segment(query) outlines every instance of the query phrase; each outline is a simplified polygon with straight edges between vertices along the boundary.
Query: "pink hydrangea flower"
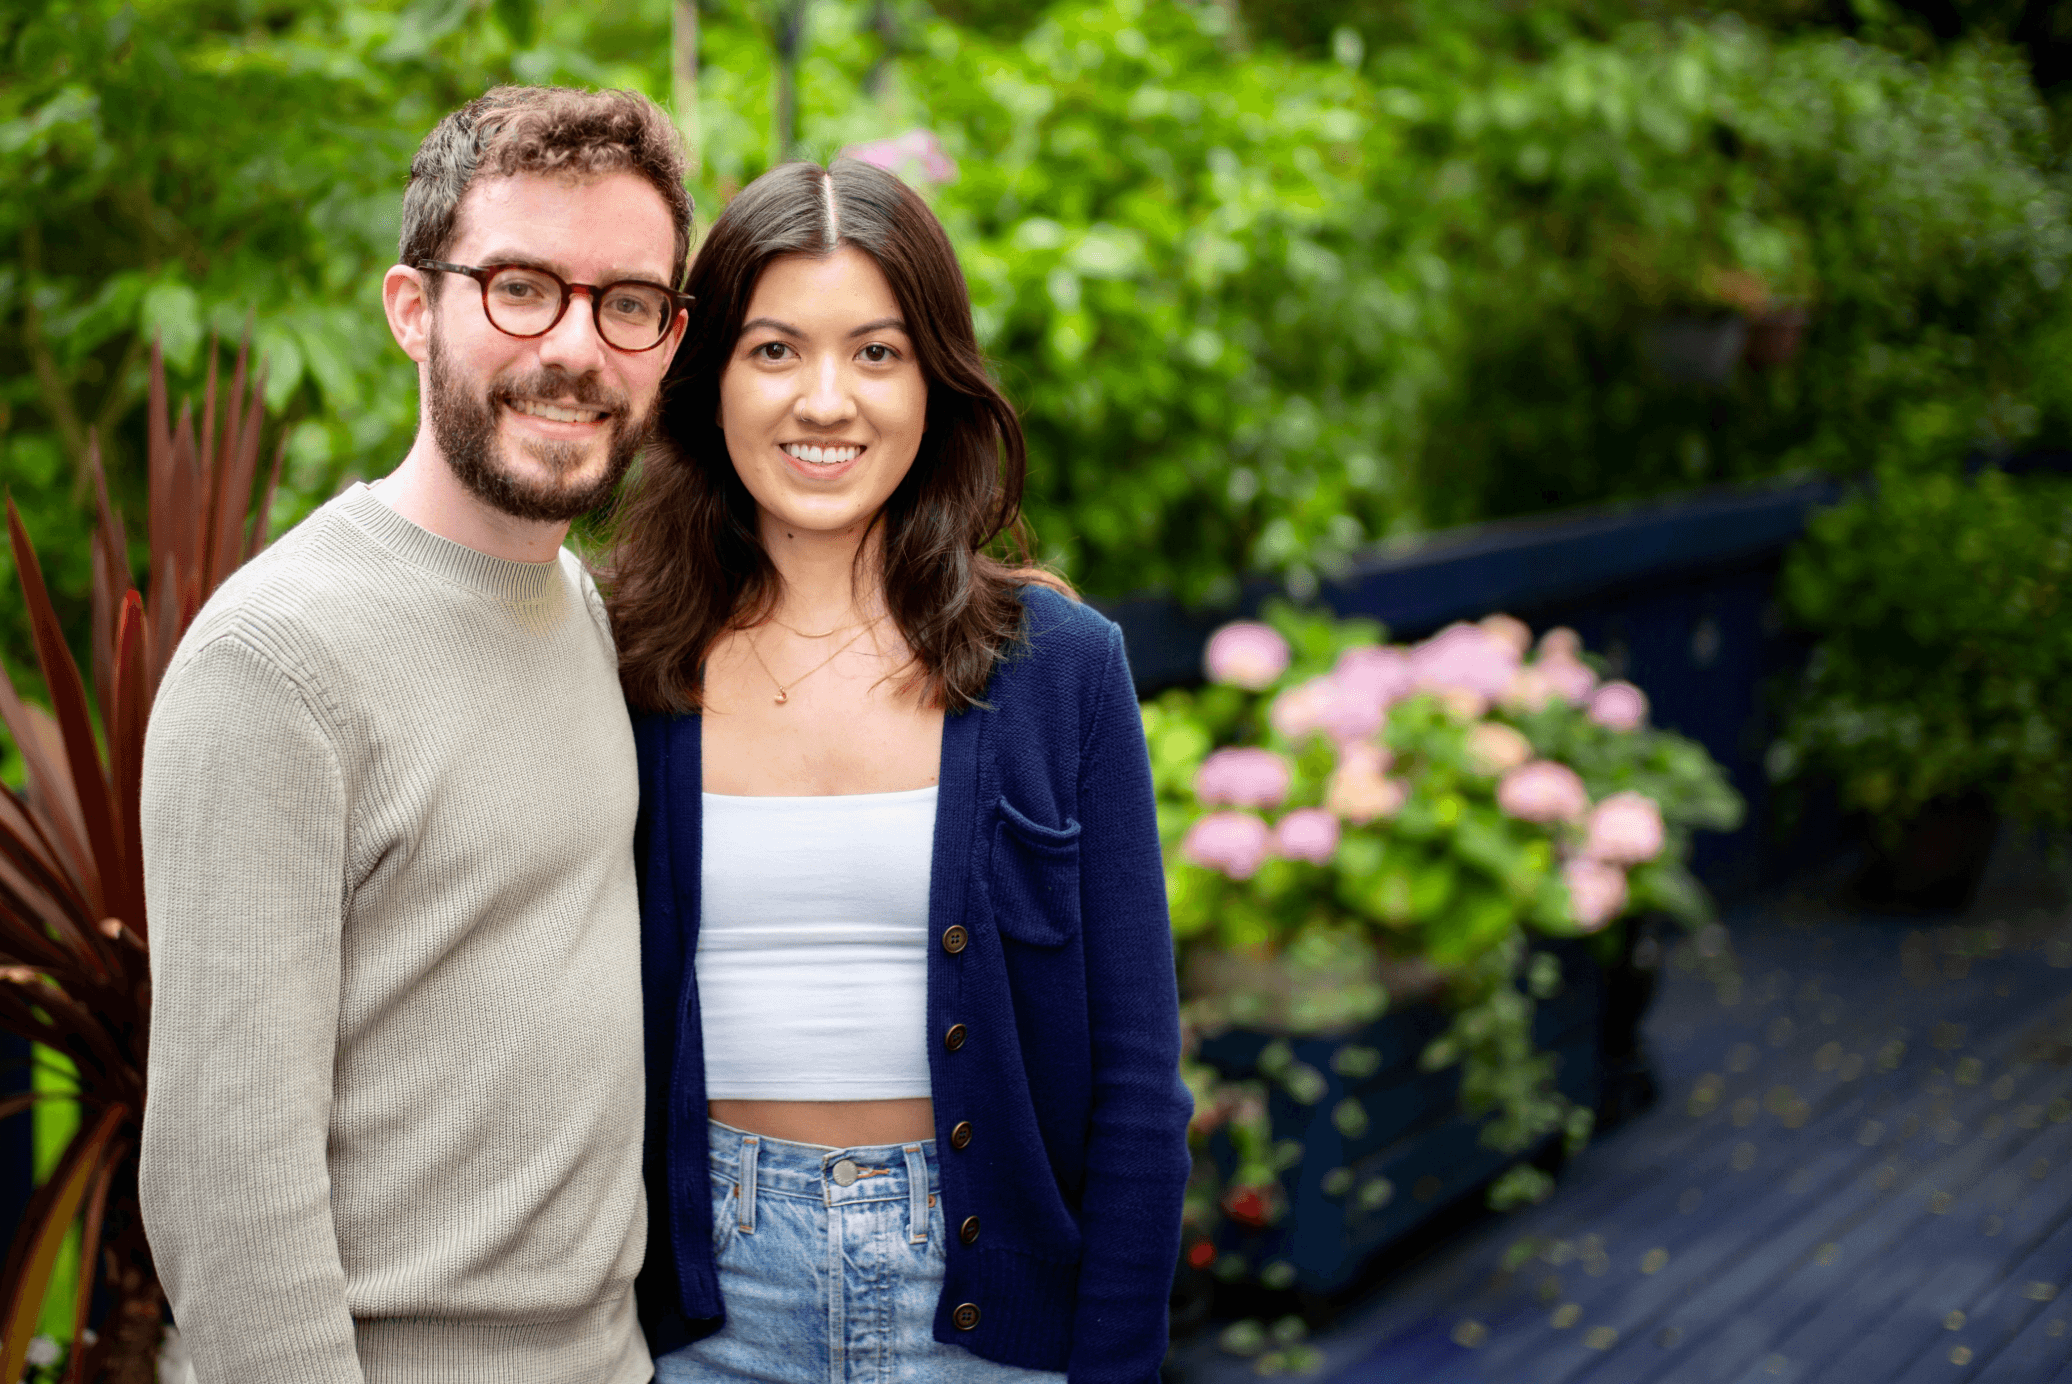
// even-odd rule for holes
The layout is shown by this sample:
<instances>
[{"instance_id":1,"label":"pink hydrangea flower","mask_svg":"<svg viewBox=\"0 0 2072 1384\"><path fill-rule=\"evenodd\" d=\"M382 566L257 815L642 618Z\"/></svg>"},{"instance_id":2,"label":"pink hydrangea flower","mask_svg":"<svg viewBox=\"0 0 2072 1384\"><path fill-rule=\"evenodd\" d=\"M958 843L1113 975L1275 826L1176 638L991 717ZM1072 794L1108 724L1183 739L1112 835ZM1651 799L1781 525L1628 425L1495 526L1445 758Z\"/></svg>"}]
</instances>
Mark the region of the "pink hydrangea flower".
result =
<instances>
[{"instance_id":1,"label":"pink hydrangea flower","mask_svg":"<svg viewBox=\"0 0 2072 1384\"><path fill-rule=\"evenodd\" d=\"M1481 722L1469 732L1467 747L1470 758L1483 772L1493 775L1501 775L1524 764L1533 757L1533 747L1519 731L1501 722Z\"/></svg>"},{"instance_id":2,"label":"pink hydrangea flower","mask_svg":"<svg viewBox=\"0 0 2072 1384\"><path fill-rule=\"evenodd\" d=\"M1535 712L1543 708L1556 694L1554 687L1535 665L1527 665L1519 669L1500 697L1501 704L1512 711Z\"/></svg>"},{"instance_id":3,"label":"pink hydrangea flower","mask_svg":"<svg viewBox=\"0 0 2072 1384\"><path fill-rule=\"evenodd\" d=\"M1665 837L1663 820L1658 805L1645 795L1630 791L1610 795L1597 805L1590 814L1587 839L1582 853L1590 858L1617 865L1632 866L1654 859L1662 850Z\"/></svg>"},{"instance_id":4,"label":"pink hydrangea flower","mask_svg":"<svg viewBox=\"0 0 2072 1384\"><path fill-rule=\"evenodd\" d=\"M1269 854L1271 832L1267 824L1257 816L1242 812L1218 812L1201 817L1189 829L1181 844L1181 856L1192 863L1219 871L1233 879L1244 880L1255 874Z\"/></svg>"},{"instance_id":5,"label":"pink hydrangea flower","mask_svg":"<svg viewBox=\"0 0 2072 1384\"><path fill-rule=\"evenodd\" d=\"M1198 769L1195 781L1196 795L1203 804L1258 808L1275 808L1286 798L1291 778L1290 766L1281 756L1266 748L1224 748L1210 755Z\"/></svg>"},{"instance_id":6,"label":"pink hydrangea flower","mask_svg":"<svg viewBox=\"0 0 2072 1384\"><path fill-rule=\"evenodd\" d=\"M1390 759L1387 751L1371 743L1347 747L1328 785L1325 806L1332 814L1356 824L1363 824L1379 818L1393 816L1403 805L1408 791L1404 783L1385 775Z\"/></svg>"},{"instance_id":7,"label":"pink hydrangea flower","mask_svg":"<svg viewBox=\"0 0 2072 1384\"><path fill-rule=\"evenodd\" d=\"M1278 680L1288 667L1292 653L1285 638L1269 626L1259 622L1239 621L1224 625L1211 636L1204 650L1205 672L1210 681L1238 686L1253 691L1262 690Z\"/></svg>"},{"instance_id":8,"label":"pink hydrangea flower","mask_svg":"<svg viewBox=\"0 0 2072 1384\"><path fill-rule=\"evenodd\" d=\"M1645 723L1649 708L1647 697L1637 686L1625 681L1612 681L1598 688L1590 700L1588 715L1594 723L1622 732L1635 730Z\"/></svg>"},{"instance_id":9,"label":"pink hydrangea flower","mask_svg":"<svg viewBox=\"0 0 2072 1384\"><path fill-rule=\"evenodd\" d=\"M1329 680L1329 695L1322 701L1319 729L1339 746L1364 741L1374 736L1385 723L1388 708L1386 703L1346 685L1342 679L1334 677Z\"/></svg>"},{"instance_id":10,"label":"pink hydrangea flower","mask_svg":"<svg viewBox=\"0 0 2072 1384\"><path fill-rule=\"evenodd\" d=\"M1615 866L1584 856L1570 861L1563 868L1564 881L1568 888L1572 913L1579 928L1587 933L1600 930L1618 916L1627 903L1627 884L1624 872Z\"/></svg>"},{"instance_id":11,"label":"pink hydrangea flower","mask_svg":"<svg viewBox=\"0 0 2072 1384\"><path fill-rule=\"evenodd\" d=\"M1274 853L1285 858L1323 865L1330 861L1340 843L1339 819L1329 811L1312 808L1290 811L1274 826L1271 847Z\"/></svg>"},{"instance_id":12,"label":"pink hydrangea flower","mask_svg":"<svg viewBox=\"0 0 2072 1384\"><path fill-rule=\"evenodd\" d=\"M1519 666L1518 650L1479 626L1462 622L1450 626L1412 649L1409 656L1412 675L1418 688L1436 691L1454 687L1471 691L1486 699L1500 696L1510 684Z\"/></svg>"},{"instance_id":13,"label":"pink hydrangea flower","mask_svg":"<svg viewBox=\"0 0 2072 1384\"><path fill-rule=\"evenodd\" d=\"M1403 698L1414 688L1414 677L1409 658L1401 649L1390 646L1364 646L1347 650L1338 659L1333 672L1333 681L1348 694L1365 698L1384 708Z\"/></svg>"},{"instance_id":14,"label":"pink hydrangea flower","mask_svg":"<svg viewBox=\"0 0 2072 1384\"><path fill-rule=\"evenodd\" d=\"M1497 790L1497 802L1500 810L1517 819L1538 823L1580 819L1589 809L1588 794L1580 778L1567 766L1548 760L1532 760L1509 771L1500 779Z\"/></svg>"},{"instance_id":15,"label":"pink hydrangea flower","mask_svg":"<svg viewBox=\"0 0 2072 1384\"><path fill-rule=\"evenodd\" d=\"M1579 635L1571 628L1563 626L1550 629L1539 639L1539 656L1572 659L1579 658L1582 650L1582 642Z\"/></svg>"},{"instance_id":16,"label":"pink hydrangea flower","mask_svg":"<svg viewBox=\"0 0 2072 1384\"><path fill-rule=\"evenodd\" d=\"M847 147L841 152L846 156L876 166L903 178L941 183L955 180L958 174L957 164L946 153L939 138L932 132L916 129L897 136Z\"/></svg>"},{"instance_id":17,"label":"pink hydrangea flower","mask_svg":"<svg viewBox=\"0 0 2072 1384\"><path fill-rule=\"evenodd\" d=\"M1597 677L1593 670L1576 658L1543 655L1534 665L1534 669L1555 694L1574 705L1581 706L1589 702L1597 684Z\"/></svg>"},{"instance_id":18,"label":"pink hydrangea flower","mask_svg":"<svg viewBox=\"0 0 2072 1384\"><path fill-rule=\"evenodd\" d=\"M1339 694L1333 679L1329 675L1310 679L1283 692L1275 698L1269 710L1269 720L1276 732L1292 741L1300 741L1322 730Z\"/></svg>"},{"instance_id":19,"label":"pink hydrangea flower","mask_svg":"<svg viewBox=\"0 0 2072 1384\"><path fill-rule=\"evenodd\" d=\"M1496 613L1485 617L1478 624L1488 634L1511 649L1520 661L1532 646L1532 636L1529 627L1522 621L1503 613Z\"/></svg>"}]
</instances>

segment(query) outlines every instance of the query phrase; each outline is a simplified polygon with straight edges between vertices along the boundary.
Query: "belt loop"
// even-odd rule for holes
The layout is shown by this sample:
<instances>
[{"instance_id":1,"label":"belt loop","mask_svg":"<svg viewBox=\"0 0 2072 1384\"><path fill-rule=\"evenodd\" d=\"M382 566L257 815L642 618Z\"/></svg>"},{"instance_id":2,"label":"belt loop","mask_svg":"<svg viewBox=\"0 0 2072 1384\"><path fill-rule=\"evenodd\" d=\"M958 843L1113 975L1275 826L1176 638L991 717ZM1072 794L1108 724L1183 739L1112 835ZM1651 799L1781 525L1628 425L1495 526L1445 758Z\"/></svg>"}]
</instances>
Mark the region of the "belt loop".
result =
<instances>
[{"instance_id":1,"label":"belt loop","mask_svg":"<svg viewBox=\"0 0 2072 1384\"><path fill-rule=\"evenodd\" d=\"M910 1243L918 1245L928 1242L930 1231L928 1173L926 1161L920 1144L904 1145L904 1152L909 1184Z\"/></svg>"},{"instance_id":2,"label":"belt loop","mask_svg":"<svg viewBox=\"0 0 2072 1384\"><path fill-rule=\"evenodd\" d=\"M736 1199L738 1228L742 1234L753 1234L755 1229L755 1200L759 1138L745 1135L741 1145Z\"/></svg>"}]
</instances>

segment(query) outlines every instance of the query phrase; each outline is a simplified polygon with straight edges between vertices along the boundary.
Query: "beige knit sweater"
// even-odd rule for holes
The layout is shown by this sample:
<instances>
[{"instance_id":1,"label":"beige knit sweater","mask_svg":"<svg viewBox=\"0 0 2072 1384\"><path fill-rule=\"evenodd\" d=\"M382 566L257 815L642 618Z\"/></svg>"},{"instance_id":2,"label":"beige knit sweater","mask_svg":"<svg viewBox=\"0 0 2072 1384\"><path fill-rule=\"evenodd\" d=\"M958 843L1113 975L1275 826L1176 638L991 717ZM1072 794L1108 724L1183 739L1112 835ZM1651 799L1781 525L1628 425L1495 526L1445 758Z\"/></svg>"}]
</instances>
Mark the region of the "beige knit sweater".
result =
<instances>
[{"instance_id":1,"label":"beige knit sweater","mask_svg":"<svg viewBox=\"0 0 2072 1384\"><path fill-rule=\"evenodd\" d=\"M142 818L155 997L141 1177L148 1236L201 1384L639 1384L652 1372L630 1291L645 1245L638 917L631 843L638 796L633 744L602 606L575 557L531 565L492 558L418 529L357 485L286 535L215 594L178 650L153 709L146 750Z\"/></svg>"}]
</instances>

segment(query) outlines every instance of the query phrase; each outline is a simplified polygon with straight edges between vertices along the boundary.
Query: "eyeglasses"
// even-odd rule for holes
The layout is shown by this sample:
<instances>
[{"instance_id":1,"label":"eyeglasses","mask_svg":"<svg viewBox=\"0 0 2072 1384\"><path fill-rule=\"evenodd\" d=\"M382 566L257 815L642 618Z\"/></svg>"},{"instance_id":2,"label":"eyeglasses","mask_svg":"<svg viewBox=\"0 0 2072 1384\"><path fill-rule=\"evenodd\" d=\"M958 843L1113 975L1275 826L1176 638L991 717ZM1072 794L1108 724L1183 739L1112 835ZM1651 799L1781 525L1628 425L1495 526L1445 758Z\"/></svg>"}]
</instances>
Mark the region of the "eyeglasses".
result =
<instances>
[{"instance_id":1,"label":"eyeglasses","mask_svg":"<svg viewBox=\"0 0 2072 1384\"><path fill-rule=\"evenodd\" d=\"M593 319L600 338L616 349L631 353L647 352L662 343L678 311L696 302L694 298L647 281L623 280L604 285L573 284L542 268L512 265L469 266L426 259L411 260L411 268L459 274L474 279L481 288L483 308L490 323L505 334L519 338L537 338L555 329L576 291L590 295Z\"/></svg>"}]
</instances>

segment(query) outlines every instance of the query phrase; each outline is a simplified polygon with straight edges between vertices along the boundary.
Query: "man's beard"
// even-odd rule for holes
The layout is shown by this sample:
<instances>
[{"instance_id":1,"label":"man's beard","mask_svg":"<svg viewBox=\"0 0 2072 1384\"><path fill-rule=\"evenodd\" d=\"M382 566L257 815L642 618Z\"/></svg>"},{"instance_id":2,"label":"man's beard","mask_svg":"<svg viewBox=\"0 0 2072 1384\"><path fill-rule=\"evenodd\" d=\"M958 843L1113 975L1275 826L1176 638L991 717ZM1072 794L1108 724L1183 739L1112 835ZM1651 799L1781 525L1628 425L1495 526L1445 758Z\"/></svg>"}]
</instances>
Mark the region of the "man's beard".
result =
<instances>
[{"instance_id":1,"label":"man's beard","mask_svg":"<svg viewBox=\"0 0 2072 1384\"><path fill-rule=\"evenodd\" d=\"M594 376L575 376L547 367L526 375L498 377L478 396L456 377L436 331L429 342L427 411L433 435L454 474L469 492L501 513L526 521L564 523L602 506L649 441L656 409L633 418L626 397L606 390ZM561 402L611 413L605 468L587 483L578 477L590 447L583 444L527 439L519 443L553 478L540 482L519 473L506 461L498 434L498 407L520 397Z\"/></svg>"}]
</instances>

